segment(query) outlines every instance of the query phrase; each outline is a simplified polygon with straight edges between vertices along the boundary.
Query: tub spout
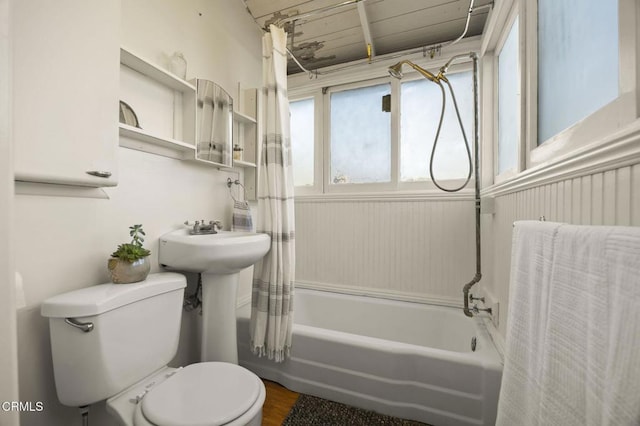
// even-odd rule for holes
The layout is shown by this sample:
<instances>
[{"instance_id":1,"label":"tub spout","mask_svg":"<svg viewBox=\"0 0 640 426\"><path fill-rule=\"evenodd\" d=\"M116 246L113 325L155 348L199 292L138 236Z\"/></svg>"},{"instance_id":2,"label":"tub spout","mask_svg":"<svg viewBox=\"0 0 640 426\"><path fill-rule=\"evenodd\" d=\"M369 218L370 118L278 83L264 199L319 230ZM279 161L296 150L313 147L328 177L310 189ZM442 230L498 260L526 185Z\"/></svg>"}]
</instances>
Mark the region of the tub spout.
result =
<instances>
[{"instance_id":1,"label":"tub spout","mask_svg":"<svg viewBox=\"0 0 640 426\"><path fill-rule=\"evenodd\" d=\"M482 276L481 272L477 272L473 279L463 287L464 307L464 314L468 317L473 317L473 313L469 307L469 292L472 286L480 281Z\"/></svg>"}]
</instances>

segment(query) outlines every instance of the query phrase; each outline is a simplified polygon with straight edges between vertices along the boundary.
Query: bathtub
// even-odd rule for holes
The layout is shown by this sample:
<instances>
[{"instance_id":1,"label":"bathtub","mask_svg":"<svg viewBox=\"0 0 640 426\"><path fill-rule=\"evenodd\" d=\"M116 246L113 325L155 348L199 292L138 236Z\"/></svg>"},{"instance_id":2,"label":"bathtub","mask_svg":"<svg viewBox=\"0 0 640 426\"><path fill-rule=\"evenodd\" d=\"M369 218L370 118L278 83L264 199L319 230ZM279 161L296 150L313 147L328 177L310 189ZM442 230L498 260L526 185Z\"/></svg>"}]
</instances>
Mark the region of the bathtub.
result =
<instances>
[{"instance_id":1,"label":"bathtub","mask_svg":"<svg viewBox=\"0 0 640 426\"><path fill-rule=\"evenodd\" d=\"M295 295L292 357L279 364L251 354L249 346L249 304L238 310L238 341L239 363L263 378L280 383L292 390L393 416L424 422L435 426L454 425L494 425L502 370L501 360L482 321L478 318L467 318L460 309L298 288ZM475 351L471 349L473 336L476 340Z\"/></svg>"}]
</instances>

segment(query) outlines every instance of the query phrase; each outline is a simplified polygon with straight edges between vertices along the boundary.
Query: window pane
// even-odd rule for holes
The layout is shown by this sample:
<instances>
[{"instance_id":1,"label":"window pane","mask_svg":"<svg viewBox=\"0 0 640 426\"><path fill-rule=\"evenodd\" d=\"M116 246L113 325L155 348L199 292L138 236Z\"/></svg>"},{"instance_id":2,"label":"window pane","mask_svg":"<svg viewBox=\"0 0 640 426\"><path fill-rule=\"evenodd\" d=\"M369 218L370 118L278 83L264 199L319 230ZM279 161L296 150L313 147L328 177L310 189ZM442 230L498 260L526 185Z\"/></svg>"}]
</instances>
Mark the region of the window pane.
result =
<instances>
[{"instance_id":1,"label":"window pane","mask_svg":"<svg viewBox=\"0 0 640 426\"><path fill-rule=\"evenodd\" d=\"M516 167L519 142L520 110L520 89L519 66L519 23L517 17L498 56L498 174Z\"/></svg>"},{"instance_id":2,"label":"window pane","mask_svg":"<svg viewBox=\"0 0 640 426\"><path fill-rule=\"evenodd\" d=\"M335 184L346 183L369 183L390 182L391 172L390 113L382 111L382 97L390 93L390 84L383 84L374 86L331 93L331 182Z\"/></svg>"},{"instance_id":3,"label":"window pane","mask_svg":"<svg viewBox=\"0 0 640 426\"><path fill-rule=\"evenodd\" d=\"M618 1L580 0L567 1L547 0L538 0L538 143L541 143L591 114L614 99L618 96L618 65L619 61L618 20Z\"/></svg>"},{"instance_id":4,"label":"window pane","mask_svg":"<svg viewBox=\"0 0 640 426\"><path fill-rule=\"evenodd\" d=\"M429 161L442 109L442 93L440 87L429 80L422 79L401 83L401 164L400 168L401 180L405 182L430 180L429 169ZM445 83L446 109L433 164L433 172L436 179L451 179L466 178L469 170L468 160L463 138L449 90ZM473 81L471 72L451 74L447 76L453 87L470 149L473 149Z\"/></svg>"},{"instance_id":5,"label":"window pane","mask_svg":"<svg viewBox=\"0 0 640 426\"><path fill-rule=\"evenodd\" d=\"M292 153L294 186L314 186L314 98L297 101L290 102L290 106L291 122L290 126Z\"/></svg>"}]
</instances>

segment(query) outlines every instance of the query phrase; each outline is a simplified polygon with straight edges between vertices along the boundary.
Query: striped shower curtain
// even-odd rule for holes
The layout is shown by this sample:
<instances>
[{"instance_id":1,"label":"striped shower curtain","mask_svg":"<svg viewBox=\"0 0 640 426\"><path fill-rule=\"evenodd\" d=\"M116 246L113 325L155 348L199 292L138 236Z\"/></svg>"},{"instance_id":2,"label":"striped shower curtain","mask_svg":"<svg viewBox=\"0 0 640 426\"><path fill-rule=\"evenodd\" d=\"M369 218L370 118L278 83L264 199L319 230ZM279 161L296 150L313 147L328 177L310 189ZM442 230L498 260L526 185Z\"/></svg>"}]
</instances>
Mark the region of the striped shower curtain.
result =
<instances>
[{"instance_id":1,"label":"striped shower curtain","mask_svg":"<svg viewBox=\"0 0 640 426\"><path fill-rule=\"evenodd\" d=\"M271 249L263 259L254 266L251 321L250 326L252 352L261 356L266 355L277 362L283 361L290 354L293 317L294 272L295 264L293 177L291 158L289 105L287 95L287 74L286 33L281 29L271 25L270 30L263 38L263 100L262 117L264 129L259 167L257 232L267 233L271 238Z\"/></svg>"}]
</instances>

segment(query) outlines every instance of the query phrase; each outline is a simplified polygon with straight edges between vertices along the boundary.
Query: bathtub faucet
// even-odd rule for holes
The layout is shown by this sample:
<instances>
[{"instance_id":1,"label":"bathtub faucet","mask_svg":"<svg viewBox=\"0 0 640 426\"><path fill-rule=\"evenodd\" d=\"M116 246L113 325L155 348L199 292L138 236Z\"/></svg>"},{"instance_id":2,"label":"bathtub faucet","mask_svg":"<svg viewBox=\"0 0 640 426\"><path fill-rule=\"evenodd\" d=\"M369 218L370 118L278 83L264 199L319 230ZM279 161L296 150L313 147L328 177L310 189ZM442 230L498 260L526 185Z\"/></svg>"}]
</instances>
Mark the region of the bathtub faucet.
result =
<instances>
[{"instance_id":1,"label":"bathtub faucet","mask_svg":"<svg viewBox=\"0 0 640 426\"><path fill-rule=\"evenodd\" d=\"M477 265L477 271L475 275L472 280L463 287L463 298L464 306L463 310L464 314L468 317L472 317L473 315L472 311L469 307L469 293L472 286L480 281L482 277L480 270L480 264L478 260ZM479 257L480 250L479 243L479 226L476 231L477 242L478 242L476 249L477 251L477 256Z\"/></svg>"}]
</instances>

